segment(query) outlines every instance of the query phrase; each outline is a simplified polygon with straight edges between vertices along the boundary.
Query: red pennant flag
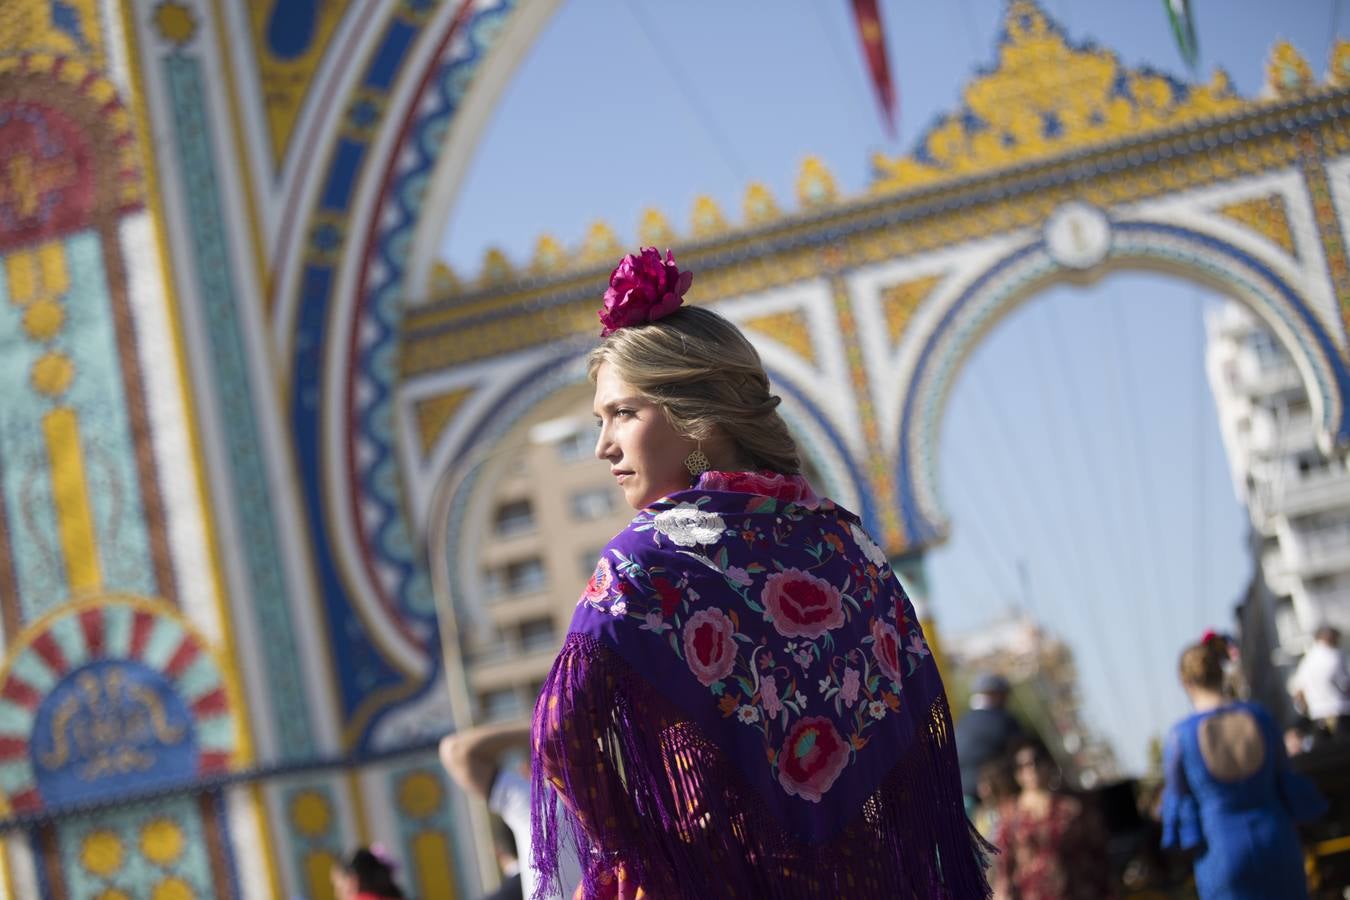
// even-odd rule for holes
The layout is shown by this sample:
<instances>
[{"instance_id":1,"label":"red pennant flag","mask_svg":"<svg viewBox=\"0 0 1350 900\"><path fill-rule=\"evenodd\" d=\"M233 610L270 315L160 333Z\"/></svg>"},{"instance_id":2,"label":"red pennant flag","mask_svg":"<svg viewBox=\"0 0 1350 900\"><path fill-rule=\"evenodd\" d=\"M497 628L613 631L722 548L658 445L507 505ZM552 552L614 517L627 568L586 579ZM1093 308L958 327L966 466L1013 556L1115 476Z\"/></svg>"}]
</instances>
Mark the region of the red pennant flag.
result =
<instances>
[{"instance_id":1,"label":"red pennant flag","mask_svg":"<svg viewBox=\"0 0 1350 900\"><path fill-rule=\"evenodd\" d=\"M898 113L898 104L889 70L884 31L881 20L878 0L851 0L860 38L877 98L880 103L888 134L893 140L896 136L896 120Z\"/></svg>"}]
</instances>

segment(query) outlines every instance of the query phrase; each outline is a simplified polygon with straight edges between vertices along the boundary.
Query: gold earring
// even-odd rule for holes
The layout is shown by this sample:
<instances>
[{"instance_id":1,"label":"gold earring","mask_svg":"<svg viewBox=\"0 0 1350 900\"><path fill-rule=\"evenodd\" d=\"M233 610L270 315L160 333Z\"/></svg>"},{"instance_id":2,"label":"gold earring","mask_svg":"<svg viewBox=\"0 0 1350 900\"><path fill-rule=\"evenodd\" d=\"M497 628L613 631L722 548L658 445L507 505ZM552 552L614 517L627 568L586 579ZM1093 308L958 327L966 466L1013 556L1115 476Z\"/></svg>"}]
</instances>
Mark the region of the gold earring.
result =
<instances>
[{"instance_id":1,"label":"gold earring","mask_svg":"<svg viewBox=\"0 0 1350 900\"><path fill-rule=\"evenodd\" d=\"M701 450L701 442L697 448L685 457L684 464L692 477L696 478L705 472L711 470L711 464L706 454Z\"/></svg>"}]
</instances>

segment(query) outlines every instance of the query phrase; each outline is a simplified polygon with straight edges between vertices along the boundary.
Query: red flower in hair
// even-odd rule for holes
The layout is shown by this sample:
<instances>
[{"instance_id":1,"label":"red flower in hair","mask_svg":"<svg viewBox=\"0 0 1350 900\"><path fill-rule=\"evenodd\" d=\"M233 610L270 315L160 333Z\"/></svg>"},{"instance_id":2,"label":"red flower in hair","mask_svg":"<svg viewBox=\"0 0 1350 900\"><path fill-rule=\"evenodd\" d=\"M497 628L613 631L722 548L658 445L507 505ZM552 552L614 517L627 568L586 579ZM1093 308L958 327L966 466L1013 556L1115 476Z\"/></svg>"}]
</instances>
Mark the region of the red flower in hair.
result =
<instances>
[{"instance_id":1,"label":"red flower in hair","mask_svg":"<svg viewBox=\"0 0 1350 900\"><path fill-rule=\"evenodd\" d=\"M603 326L601 336L605 337L618 329L659 319L671 314L681 305L683 296L692 283L693 273L679 270L669 249L663 261L656 247L641 248L640 254L627 254L612 272L603 307L598 314Z\"/></svg>"}]
</instances>

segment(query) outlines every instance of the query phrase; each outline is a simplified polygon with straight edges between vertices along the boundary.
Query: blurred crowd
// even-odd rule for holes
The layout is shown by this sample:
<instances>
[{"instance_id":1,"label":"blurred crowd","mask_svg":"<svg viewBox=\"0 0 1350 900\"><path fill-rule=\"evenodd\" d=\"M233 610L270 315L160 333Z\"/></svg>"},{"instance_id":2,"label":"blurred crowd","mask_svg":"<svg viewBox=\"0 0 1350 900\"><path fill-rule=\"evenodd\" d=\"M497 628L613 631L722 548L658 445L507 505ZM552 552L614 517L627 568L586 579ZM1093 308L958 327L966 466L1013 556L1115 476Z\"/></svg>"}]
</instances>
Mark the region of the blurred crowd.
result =
<instances>
[{"instance_id":1,"label":"blurred crowd","mask_svg":"<svg viewBox=\"0 0 1350 900\"><path fill-rule=\"evenodd\" d=\"M1310 897L1308 841L1298 826L1324 817L1328 804L1315 785L1289 761L1299 755L1350 751L1350 673L1336 628L1323 626L1288 684L1298 718L1281 731L1269 711L1246 699L1234 641L1208 632L1182 655L1179 676L1195 712L1172 727L1163 747L1160 778L1085 792L1061 768L1047 746L1008 710L1011 685L999 675L983 674L973 683L970 708L956 723L966 803L975 827L997 850L989 865L996 898L1219 897L1229 898ZM1345 886L1330 880L1316 884L1319 896L1340 896Z\"/></svg>"}]
</instances>

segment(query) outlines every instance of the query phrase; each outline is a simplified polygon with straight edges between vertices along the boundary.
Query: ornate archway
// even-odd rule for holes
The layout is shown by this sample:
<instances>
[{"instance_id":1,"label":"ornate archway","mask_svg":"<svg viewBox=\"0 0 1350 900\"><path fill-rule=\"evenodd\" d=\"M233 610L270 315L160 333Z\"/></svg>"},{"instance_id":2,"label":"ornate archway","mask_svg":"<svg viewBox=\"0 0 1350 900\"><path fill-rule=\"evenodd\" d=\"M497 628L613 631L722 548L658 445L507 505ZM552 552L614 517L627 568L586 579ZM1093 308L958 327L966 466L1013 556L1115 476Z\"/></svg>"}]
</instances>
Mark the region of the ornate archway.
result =
<instances>
[{"instance_id":1,"label":"ornate archway","mask_svg":"<svg viewBox=\"0 0 1350 900\"><path fill-rule=\"evenodd\" d=\"M881 498L865 516L895 554L916 551L942 538L945 526L934 488L932 447L948 385L972 344L1013 305L1055 278L1092 276L1122 266L1162 267L1214 286L1249 305L1268 322L1293 353L1315 402L1324 450L1348 441L1346 324L1350 311L1339 193L1344 191L1347 98L1337 73L1350 51L1339 46L1331 82L1319 87L1287 44L1276 47L1270 65L1271 96L1256 102L1235 97L1221 72L1208 86L1189 86L1157 73L1127 70L1107 51L1072 44L1032 3L1012 3L996 68L966 87L967 106L935 124L911 158L875 160L879 178L868 198L836 200L827 173L808 165L799 198L815 215L786 221L763 215L763 194L747 196L747 227L698 235L681 249L700 274L697 297L741 323L763 351L786 397L836 397L812 405L863 492ZM458 387L460 401L503 375L494 366L593 329L594 286L605 274L592 263L614 249L614 235L592 234L573 259L548 255L556 243L542 238L530 285L517 286L499 259L490 260L476 286L409 312L404 360L406 407L440 467L456 458L456 417L416 417L433 406L435 392L422 390L429 373L478 373Z\"/></svg>"},{"instance_id":2,"label":"ornate archway","mask_svg":"<svg viewBox=\"0 0 1350 900\"><path fill-rule=\"evenodd\" d=\"M234 883L248 897L318 890L336 853L370 834L395 835L424 895L444 893L453 880L452 803L426 746L408 762L373 757L447 727L424 551L429 522L456 517L456 503L430 503L441 480L494 435L489 402L523 411L546 386L577 378L575 359L594 330L595 294L621 242L603 227L573 249L547 237L525 272L496 257L472 283L457 284L433 266L436 243L467 157L506 78L555 6L552 2L383 0L362 4L185 0L119 4L15 2L0 15L1 61L10 77L23 54L74 79L118 135L115 151L143 173L114 231L100 231L105 261L85 268L124 295L116 348L99 355L145 396L118 394L90 407L130 418L134 437L110 454L143 502L116 507L127 527L102 529L149 555L133 594L171 599L239 680L236 758L275 766L233 793L174 800L179 823L205 823L211 857L182 861L195 879ZM672 243L700 274L695 295L743 324L765 354L792 420L836 494L859 508L893 553L918 552L944 533L929 450L952 374L985 328L1040 285L1124 266L1164 267L1217 286L1257 310L1289 347L1316 402L1325 449L1345 442L1350 277L1344 244L1350 205L1350 49L1341 43L1323 82L1285 45L1273 52L1267 97L1237 98L1221 75L1204 86L1123 67L1111 52L1071 43L1032 2L1013 0L995 68L968 86L963 107L933 127L910 157L875 160L878 179L866 196L842 199L820 163L804 168L795 210L785 214L764 188L750 188L739 224L705 200L691 234L679 235L659 215L643 223L642 241ZM0 624L11 639L66 594L20 582ZM113 812L107 826L68 835L83 847L139 840L151 823ZM39 890L32 845L9 844L0 879ZM96 881L69 845L56 866L65 880L47 893L76 893ZM14 531L0 532L24 565L48 552L14 545ZM61 321L44 305L31 321L41 334ZM48 363L40 383L57 388L65 369ZM66 455L58 467L67 481L81 458Z\"/></svg>"}]
</instances>

